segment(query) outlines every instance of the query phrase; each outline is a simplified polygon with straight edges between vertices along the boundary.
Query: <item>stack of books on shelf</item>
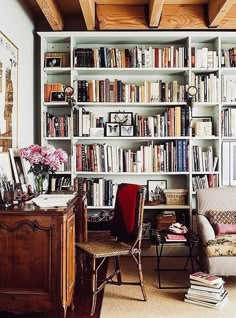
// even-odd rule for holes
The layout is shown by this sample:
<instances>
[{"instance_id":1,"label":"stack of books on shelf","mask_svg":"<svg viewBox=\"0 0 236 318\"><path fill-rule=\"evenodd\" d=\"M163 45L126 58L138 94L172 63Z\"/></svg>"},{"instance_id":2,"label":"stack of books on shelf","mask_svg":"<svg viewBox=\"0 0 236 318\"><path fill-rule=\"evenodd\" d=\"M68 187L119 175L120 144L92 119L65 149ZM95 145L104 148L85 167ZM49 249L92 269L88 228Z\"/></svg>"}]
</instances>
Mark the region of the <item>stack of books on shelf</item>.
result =
<instances>
[{"instance_id":1,"label":"stack of books on shelf","mask_svg":"<svg viewBox=\"0 0 236 318\"><path fill-rule=\"evenodd\" d=\"M164 211L163 213L156 216L156 225L158 230L164 230L168 229L168 228L171 224L176 222L176 216L175 211L169 211L171 212L167 214L168 211Z\"/></svg>"},{"instance_id":2,"label":"stack of books on shelf","mask_svg":"<svg viewBox=\"0 0 236 318\"><path fill-rule=\"evenodd\" d=\"M228 292L224 288L224 282L222 278L217 276L201 272L197 272L190 275L190 287L188 290L184 300L186 302L194 304L211 308L219 308L225 303L228 298Z\"/></svg>"}]
</instances>

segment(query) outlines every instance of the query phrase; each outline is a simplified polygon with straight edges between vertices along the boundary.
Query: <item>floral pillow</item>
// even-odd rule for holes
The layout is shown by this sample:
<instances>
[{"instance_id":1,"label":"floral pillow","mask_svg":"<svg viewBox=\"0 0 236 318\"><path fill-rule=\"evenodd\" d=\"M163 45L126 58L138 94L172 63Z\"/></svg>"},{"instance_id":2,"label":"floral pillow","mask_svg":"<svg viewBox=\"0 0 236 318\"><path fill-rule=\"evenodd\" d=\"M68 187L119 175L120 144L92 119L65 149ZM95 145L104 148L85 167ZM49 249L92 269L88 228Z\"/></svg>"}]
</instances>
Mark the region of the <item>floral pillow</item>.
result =
<instances>
[{"instance_id":1,"label":"floral pillow","mask_svg":"<svg viewBox=\"0 0 236 318\"><path fill-rule=\"evenodd\" d=\"M236 233L236 211L218 211L210 210L205 214L209 221L213 227L217 235L222 234L232 234Z\"/></svg>"}]
</instances>

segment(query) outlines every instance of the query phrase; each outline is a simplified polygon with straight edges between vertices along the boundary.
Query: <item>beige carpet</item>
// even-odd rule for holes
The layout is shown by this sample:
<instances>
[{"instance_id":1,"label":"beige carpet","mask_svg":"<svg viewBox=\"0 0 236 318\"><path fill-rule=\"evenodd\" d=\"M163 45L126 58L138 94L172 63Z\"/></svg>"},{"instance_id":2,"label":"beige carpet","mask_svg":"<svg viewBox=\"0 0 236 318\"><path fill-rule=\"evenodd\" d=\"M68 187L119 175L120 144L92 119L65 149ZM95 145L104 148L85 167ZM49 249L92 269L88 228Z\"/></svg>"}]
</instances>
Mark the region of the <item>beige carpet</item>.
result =
<instances>
[{"instance_id":1,"label":"beige carpet","mask_svg":"<svg viewBox=\"0 0 236 318\"><path fill-rule=\"evenodd\" d=\"M105 290L100 318L140 318L147 318L151 317L160 318L168 318L172 317L177 318L220 318L224 317L229 318L236 318L236 277L231 277L225 278L226 282L225 287L229 293L229 299L221 309L214 309L188 304L183 301L186 289L170 290L157 288L157 276L154 270L156 266L156 262L154 257L143 257L142 260L145 285L148 300L146 302L142 301L142 294L139 286L127 286L106 285ZM188 274L184 272L161 272L162 278L163 286L172 285L176 284L185 286L188 282ZM134 280L137 278L136 273L136 268L134 263L131 258L123 257L121 261L123 280ZM168 266L175 264L181 265L184 259L166 258L165 261Z\"/></svg>"}]
</instances>

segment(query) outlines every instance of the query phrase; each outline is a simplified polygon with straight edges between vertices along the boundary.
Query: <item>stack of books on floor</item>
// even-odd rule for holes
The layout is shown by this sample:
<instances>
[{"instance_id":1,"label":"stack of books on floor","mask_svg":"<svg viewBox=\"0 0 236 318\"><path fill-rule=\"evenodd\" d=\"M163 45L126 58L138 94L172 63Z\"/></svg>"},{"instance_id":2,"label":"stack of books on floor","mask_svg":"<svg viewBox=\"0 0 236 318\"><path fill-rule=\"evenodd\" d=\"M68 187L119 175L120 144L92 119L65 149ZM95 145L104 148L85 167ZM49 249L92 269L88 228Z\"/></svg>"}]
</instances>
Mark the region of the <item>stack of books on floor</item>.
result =
<instances>
[{"instance_id":1,"label":"stack of books on floor","mask_svg":"<svg viewBox=\"0 0 236 318\"><path fill-rule=\"evenodd\" d=\"M186 293L184 301L190 303L211 308L220 308L224 304L228 297L228 292L224 288L224 282L222 278L217 276L201 272L197 272L190 275L190 287Z\"/></svg>"}]
</instances>

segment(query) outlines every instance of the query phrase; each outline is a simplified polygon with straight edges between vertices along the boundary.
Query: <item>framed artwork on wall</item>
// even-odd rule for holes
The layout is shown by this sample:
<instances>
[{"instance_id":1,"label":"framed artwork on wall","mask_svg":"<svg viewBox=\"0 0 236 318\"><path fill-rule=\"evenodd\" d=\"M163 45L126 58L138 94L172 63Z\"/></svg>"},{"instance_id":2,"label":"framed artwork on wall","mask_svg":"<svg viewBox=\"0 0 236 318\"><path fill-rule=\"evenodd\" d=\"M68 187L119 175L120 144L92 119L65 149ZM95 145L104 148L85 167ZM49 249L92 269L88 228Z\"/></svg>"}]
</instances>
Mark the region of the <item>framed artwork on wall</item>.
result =
<instances>
[{"instance_id":1,"label":"framed artwork on wall","mask_svg":"<svg viewBox=\"0 0 236 318\"><path fill-rule=\"evenodd\" d=\"M18 48L0 31L0 151L8 151L9 148L17 146L17 121L18 87Z\"/></svg>"}]
</instances>

